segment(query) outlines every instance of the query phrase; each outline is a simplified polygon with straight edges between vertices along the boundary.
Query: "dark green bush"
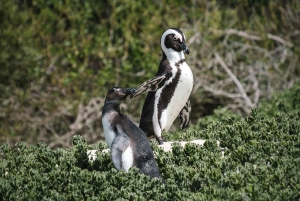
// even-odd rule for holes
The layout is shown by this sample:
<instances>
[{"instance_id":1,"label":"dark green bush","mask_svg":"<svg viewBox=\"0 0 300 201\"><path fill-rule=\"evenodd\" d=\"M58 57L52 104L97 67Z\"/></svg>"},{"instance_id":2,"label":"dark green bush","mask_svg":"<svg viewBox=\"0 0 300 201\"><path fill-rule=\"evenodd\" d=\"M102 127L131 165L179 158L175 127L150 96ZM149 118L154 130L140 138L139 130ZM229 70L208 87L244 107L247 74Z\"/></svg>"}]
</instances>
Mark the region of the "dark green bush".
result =
<instances>
[{"instance_id":1,"label":"dark green bush","mask_svg":"<svg viewBox=\"0 0 300 201\"><path fill-rule=\"evenodd\" d=\"M277 113L279 112L288 113L294 111L299 111L300 109L300 81L298 81L292 88L280 93L278 92L273 94L271 99L269 100L263 100L260 104L258 108L259 113L261 113L268 116L273 116Z\"/></svg>"},{"instance_id":2,"label":"dark green bush","mask_svg":"<svg viewBox=\"0 0 300 201\"><path fill-rule=\"evenodd\" d=\"M201 130L207 128L208 125L215 122L220 121L227 120L225 119L232 118L239 119L243 118L239 115L233 112L232 111L225 108L218 108L216 109L215 109L212 115L208 115L202 118L200 118L199 117L198 122L195 128L197 129L195 130Z\"/></svg>"},{"instance_id":3,"label":"dark green bush","mask_svg":"<svg viewBox=\"0 0 300 201\"><path fill-rule=\"evenodd\" d=\"M88 161L86 151L96 147L90 147L82 137L77 135L73 140L73 147L67 150L60 149L52 150L46 145L42 143L27 147L24 143L19 143L13 148L9 148L7 144L1 145L0 156L0 168L1 172L0 189L1 200L273 200L300 200L300 194L300 112L289 114L278 113L275 117L269 118L259 115L255 108L249 117L243 120L238 120L231 118L225 121L212 123L204 130L188 132L182 137L186 140L203 138L207 140L203 147L192 144L187 144L184 149L176 143L173 147L173 153L163 151L157 147L156 143L152 143L157 159L158 166L167 183L161 184L158 179L151 180L146 176L139 174L138 169L133 168L127 173L115 169L112 164L109 153L98 152L97 160L93 163ZM216 140L220 141L222 147L226 147L225 154L222 159L220 147L217 146ZM101 151L107 146L100 142L97 149Z\"/></svg>"}]
</instances>

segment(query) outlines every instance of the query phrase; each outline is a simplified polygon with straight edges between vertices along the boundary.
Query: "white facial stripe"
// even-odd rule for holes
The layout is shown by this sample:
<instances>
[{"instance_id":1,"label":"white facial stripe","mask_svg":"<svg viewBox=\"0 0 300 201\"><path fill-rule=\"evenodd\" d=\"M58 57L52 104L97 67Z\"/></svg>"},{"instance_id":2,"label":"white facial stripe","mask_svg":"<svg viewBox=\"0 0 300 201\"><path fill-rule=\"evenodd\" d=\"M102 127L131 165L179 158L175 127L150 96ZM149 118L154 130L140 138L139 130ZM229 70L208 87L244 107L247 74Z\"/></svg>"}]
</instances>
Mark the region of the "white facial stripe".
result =
<instances>
[{"instance_id":1,"label":"white facial stripe","mask_svg":"<svg viewBox=\"0 0 300 201\"><path fill-rule=\"evenodd\" d=\"M163 34L161 38L161 46L164 46L164 42L167 35L172 34L173 34L178 38L179 38L182 43L182 38L181 34L179 34L176 30L172 29L167 29L169 30L166 30Z\"/></svg>"}]
</instances>

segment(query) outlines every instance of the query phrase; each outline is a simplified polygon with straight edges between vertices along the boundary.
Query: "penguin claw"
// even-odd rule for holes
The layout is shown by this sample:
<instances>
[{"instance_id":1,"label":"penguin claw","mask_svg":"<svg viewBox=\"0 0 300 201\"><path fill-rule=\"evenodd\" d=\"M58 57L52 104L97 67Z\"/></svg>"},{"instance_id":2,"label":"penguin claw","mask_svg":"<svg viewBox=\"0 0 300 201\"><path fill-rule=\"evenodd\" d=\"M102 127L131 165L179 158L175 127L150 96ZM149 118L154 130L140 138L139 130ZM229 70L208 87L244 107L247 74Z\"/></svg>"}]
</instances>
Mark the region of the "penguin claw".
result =
<instances>
[{"instance_id":1,"label":"penguin claw","mask_svg":"<svg viewBox=\"0 0 300 201\"><path fill-rule=\"evenodd\" d=\"M159 145L162 145L164 141L162 137L156 137L156 139Z\"/></svg>"}]
</instances>

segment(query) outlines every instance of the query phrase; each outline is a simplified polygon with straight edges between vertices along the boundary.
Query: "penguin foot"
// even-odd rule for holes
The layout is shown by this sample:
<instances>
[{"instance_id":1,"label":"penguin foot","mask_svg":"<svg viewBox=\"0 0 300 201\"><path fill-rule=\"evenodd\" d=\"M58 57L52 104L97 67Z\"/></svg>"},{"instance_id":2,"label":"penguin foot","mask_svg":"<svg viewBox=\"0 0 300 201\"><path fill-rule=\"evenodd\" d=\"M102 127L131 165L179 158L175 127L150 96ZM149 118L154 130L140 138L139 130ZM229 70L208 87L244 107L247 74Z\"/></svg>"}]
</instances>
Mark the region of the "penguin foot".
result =
<instances>
[{"instance_id":1,"label":"penguin foot","mask_svg":"<svg viewBox=\"0 0 300 201\"><path fill-rule=\"evenodd\" d=\"M164 141L162 137L156 137L156 139L159 145L162 145Z\"/></svg>"}]
</instances>

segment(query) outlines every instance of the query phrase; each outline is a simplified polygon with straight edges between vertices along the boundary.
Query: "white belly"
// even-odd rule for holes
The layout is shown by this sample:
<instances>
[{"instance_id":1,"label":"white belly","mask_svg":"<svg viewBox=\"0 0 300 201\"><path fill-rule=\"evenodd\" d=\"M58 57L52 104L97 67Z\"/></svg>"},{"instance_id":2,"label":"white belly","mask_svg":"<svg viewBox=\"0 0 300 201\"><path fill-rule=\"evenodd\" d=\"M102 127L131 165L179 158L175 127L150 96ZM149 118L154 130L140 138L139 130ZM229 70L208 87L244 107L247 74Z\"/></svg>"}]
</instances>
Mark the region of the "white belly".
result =
<instances>
[{"instance_id":1,"label":"white belly","mask_svg":"<svg viewBox=\"0 0 300 201\"><path fill-rule=\"evenodd\" d=\"M115 132L113 132L112 127L111 129L110 124L107 118L108 117L103 116L102 119L103 130L104 132L106 142L109 148L111 148L111 145L116 136Z\"/></svg>"},{"instance_id":2,"label":"white belly","mask_svg":"<svg viewBox=\"0 0 300 201\"><path fill-rule=\"evenodd\" d=\"M128 146L124 151L122 155L122 169L126 171L126 172L132 167L133 163L133 154L131 146Z\"/></svg>"},{"instance_id":3,"label":"white belly","mask_svg":"<svg viewBox=\"0 0 300 201\"><path fill-rule=\"evenodd\" d=\"M169 129L172 125L174 121L178 116L180 112L183 108L188 100L192 91L193 85L193 75L191 70L189 66L185 63L184 63L180 66L181 70L181 75L179 81L175 90L173 96L170 101L170 102L167 107L162 113L161 120L160 118L161 129L166 131L170 130Z\"/></svg>"}]
</instances>

